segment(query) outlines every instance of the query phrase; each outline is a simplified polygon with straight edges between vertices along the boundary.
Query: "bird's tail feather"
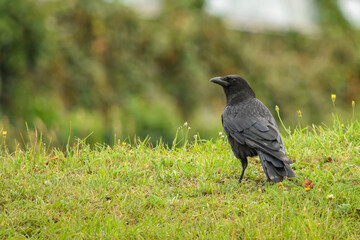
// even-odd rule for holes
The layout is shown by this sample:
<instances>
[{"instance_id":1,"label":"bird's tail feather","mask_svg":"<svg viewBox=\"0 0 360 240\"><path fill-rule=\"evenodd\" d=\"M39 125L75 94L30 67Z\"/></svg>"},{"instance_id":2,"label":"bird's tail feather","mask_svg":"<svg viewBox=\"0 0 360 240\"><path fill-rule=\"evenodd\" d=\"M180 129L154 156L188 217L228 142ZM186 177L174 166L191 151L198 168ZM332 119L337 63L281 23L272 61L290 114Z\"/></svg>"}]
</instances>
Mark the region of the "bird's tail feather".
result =
<instances>
[{"instance_id":1,"label":"bird's tail feather","mask_svg":"<svg viewBox=\"0 0 360 240\"><path fill-rule=\"evenodd\" d=\"M295 177L295 173L294 173L289 164L285 163L278 159L268 154L259 151L258 154L265 173L267 177L268 178L274 182L282 182L284 177Z\"/></svg>"}]
</instances>

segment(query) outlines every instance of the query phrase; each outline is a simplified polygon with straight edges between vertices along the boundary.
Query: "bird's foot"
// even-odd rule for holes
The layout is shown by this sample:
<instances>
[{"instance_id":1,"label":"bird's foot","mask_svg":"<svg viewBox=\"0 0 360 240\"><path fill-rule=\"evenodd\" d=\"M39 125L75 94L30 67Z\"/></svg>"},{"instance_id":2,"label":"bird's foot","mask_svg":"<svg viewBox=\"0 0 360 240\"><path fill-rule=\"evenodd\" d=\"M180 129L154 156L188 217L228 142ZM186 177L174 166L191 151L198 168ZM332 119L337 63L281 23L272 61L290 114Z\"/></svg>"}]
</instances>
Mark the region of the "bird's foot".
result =
<instances>
[{"instance_id":1,"label":"bird's foot","mask_svg":"<svg viewBox=\"0 0 360 240\"><path fill-rule=\"evenodd\" d=\"M269 179L266 180L266 181L262 183L256 184L258 186L264 186L268 181L271 185L271 180Z\"/></svg>"}]
</instances>

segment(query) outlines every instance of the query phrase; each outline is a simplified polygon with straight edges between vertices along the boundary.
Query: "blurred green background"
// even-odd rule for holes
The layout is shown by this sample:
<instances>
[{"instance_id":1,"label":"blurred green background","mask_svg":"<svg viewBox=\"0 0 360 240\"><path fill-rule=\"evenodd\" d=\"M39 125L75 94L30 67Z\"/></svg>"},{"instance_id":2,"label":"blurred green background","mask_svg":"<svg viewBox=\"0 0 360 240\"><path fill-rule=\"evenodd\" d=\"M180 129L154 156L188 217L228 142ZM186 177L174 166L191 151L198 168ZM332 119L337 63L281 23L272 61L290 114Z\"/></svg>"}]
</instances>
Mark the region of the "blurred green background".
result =
<instances>
[{"instance_id":1,"label":"blurred green background","mask_svg":"<svg viewBox=\"0 0 360 240\"><path fill-rule=\"evenodd\" d=\"M297 110L301 108L304 124L320 124L331 120L332 106L330 95L336 94L337 111L343 119L351 119L351 100L358 100L360 88L360 52L359 29L349 23L335 0L317 0L316 32L304 33L292 29L277 31L243 31L229 28L221 17L217 17L204 10L205 0L162 1L162 9L153 17L145 17L140 12L121 1L81 0L0 0L0 128L7 131L8 142L15 138L20 144L27 141L28 134L25 123L28 124L30 134L43 133L43 139L55 146L65 146L71 130L71 137L83 138L93 133L87 140L91 143L100 142L113 143L115 137L122 139L136 135L142 139L149 135L154 143L162 136L163 142L172 142L178 126L186 122L190 123L192 135L199 133L202 138L215 137L222 128L220 118L225 102L225 98L221 89L208 81L211 77L232 74L239 74L249 81L260 100L264 102L273 113L275 105L279 106L282 117L286 125L293 126L297 125Z\"/></svg>"}]
</instances>

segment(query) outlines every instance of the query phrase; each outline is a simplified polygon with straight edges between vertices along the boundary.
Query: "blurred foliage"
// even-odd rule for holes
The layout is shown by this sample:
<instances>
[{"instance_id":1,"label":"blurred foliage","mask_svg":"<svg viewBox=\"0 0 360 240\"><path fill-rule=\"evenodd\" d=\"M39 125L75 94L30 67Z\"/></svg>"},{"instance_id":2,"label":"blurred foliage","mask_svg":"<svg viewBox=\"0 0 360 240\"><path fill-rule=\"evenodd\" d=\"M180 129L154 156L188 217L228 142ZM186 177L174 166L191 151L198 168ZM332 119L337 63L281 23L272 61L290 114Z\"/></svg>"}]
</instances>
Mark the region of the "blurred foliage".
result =
<instances>
[{"instance_id":1,"label":"blurred foliage","mask_svg":"<svg viewBox=\"0 0 360 240\"><path fill-rule=\"evenodd\" d=\"M29 123L30 133L37 129L56 145L65 145L69 136L85 137L94 132L87 140L93 142L104 141L111 143L115 137L125 138L136 135L144 139L148 134L155 141L162 137L163 141L169 142L173 139L177 127L186 121L203 137L211 137L221 129L220 117L225 99L220 89L207 81L210 77L231 74L238 74L249 80L258 96L271 110L278 104L286 124L295 126L297 122L297 110L301 109L303 114L302 123L321 123L332 110L330 94L337 93L338 112L351 114L351 101L356 100L360 89L360 51L359 32L346 22L334 1L318 1L319 13L319 31L313 35L304 35L295 32L255 34L230 30L226 28L220 19L207 15L202 9L204 0L165 1L160 15L152 19L144 19L133 11L116 1L80 0L46 1L30 0L0 0L0 127L20 140L19 132L26 131L25 122Z\"/></svg>"}]
</instances>

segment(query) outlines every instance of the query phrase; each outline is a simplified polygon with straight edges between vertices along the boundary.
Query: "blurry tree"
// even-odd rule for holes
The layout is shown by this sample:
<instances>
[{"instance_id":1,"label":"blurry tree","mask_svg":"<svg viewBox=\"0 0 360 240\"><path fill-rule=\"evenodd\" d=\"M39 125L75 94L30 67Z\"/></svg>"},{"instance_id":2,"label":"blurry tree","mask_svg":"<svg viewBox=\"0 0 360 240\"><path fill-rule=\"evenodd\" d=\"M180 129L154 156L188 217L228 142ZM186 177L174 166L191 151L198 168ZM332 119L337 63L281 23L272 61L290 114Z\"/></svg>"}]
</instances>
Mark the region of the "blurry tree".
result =
<instances>
[{"instance_id":1,"label":"blurry tree","mask_svg":"<svg viewBox=\"0 0 360 240\"><path fill-rule=\"evenodd\" d=\"M220 19L207 15L203 10L204 0L165 1L160 15L152 19L144 19L118 1L74 0L52 1L22 0L0 1L0 86L1 128L12 128L14 132L24 128L24 120L36 127L52 140L53 144L65 144L71 127L72 136L85 137L94 131L87 141L94 142L104 141L111 142L114 136L124 138L136 135L144 139L149 134L154 141L162 137L165 142L171 142L177 127L186 121L204 137L212 137L221 128L220 117L224 103L224 95L207 81L210 77L229 74L239 74L248 79L259 97L271 109L278 104L286 122L293 125L297 123L297 108L303 111L303 121L308 123L324 121L331 112L330 93L336 93L339 110L345 112L351 107L351 100L356 100L360 90L360 77L359 32L345 21L335 1L319 1L319 32L311 36L303 35L295 32L255 34L230 30L226 28Z\"/></svg>"},{"instance_id":2,"label":"blurry tree","mask_svg":"<svg viewBox=\"0 0 360 240\"><path fill-rule=\"evenodd\" d=\"M44 30L43 16L34 2L27 0L18 0L6 1L2 0L0 3L0 100L1 114L5 114L11 117L16 116L24 116L29 113L25 107L27 103L26 99L19 96L24 94L30 97L29 84L22 79L29 79L29 75L33 74L36 69L37 62L42 50L42 40L45 34Z\"/></svg>"}]
</instances>

